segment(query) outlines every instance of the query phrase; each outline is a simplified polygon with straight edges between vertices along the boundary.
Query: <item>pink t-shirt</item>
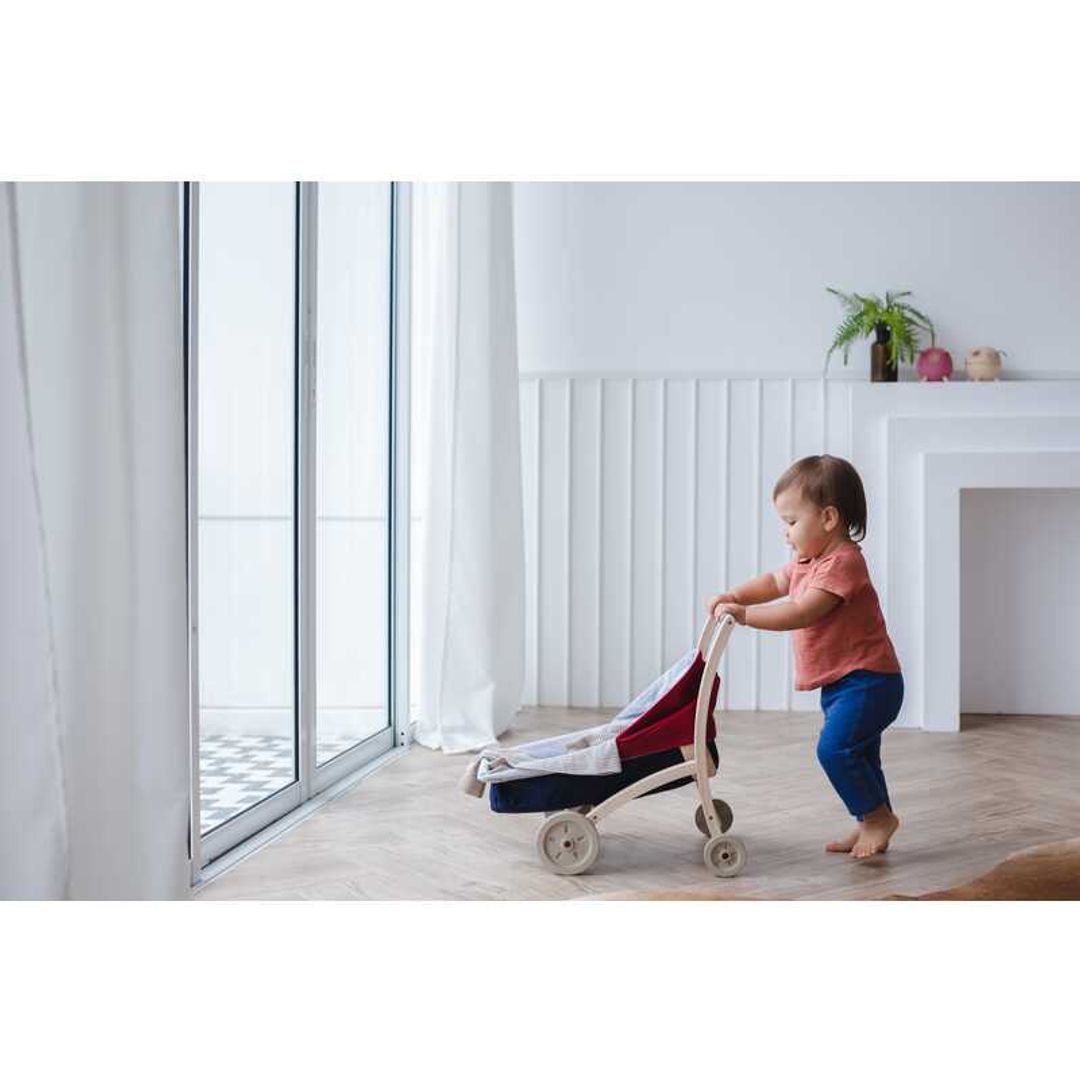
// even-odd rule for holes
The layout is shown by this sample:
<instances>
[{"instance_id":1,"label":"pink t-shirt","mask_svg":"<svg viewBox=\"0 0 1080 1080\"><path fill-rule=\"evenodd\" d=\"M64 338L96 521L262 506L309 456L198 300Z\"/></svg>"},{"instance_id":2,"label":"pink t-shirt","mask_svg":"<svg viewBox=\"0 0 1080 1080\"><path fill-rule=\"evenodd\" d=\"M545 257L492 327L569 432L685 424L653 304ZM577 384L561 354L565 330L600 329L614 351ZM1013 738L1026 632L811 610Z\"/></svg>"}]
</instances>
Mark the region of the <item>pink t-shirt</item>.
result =
<instances>
[{"instance_id":1,"label":"pink t-shirt","mask_svg":"<svg viewBox=\"0 0 1080 1080\"><path fill-rule=\"evenodd\" d=\"M793 631L797 690L811 690L836 681L854 670L894 673L901 671L860 546L850 541L842 544L828 555L814 559L795 559L778 572L788 580L788 594L793 600L809 587L820 589L840 597L842 602L815 624Z\"/></svg>"}]
</instances>

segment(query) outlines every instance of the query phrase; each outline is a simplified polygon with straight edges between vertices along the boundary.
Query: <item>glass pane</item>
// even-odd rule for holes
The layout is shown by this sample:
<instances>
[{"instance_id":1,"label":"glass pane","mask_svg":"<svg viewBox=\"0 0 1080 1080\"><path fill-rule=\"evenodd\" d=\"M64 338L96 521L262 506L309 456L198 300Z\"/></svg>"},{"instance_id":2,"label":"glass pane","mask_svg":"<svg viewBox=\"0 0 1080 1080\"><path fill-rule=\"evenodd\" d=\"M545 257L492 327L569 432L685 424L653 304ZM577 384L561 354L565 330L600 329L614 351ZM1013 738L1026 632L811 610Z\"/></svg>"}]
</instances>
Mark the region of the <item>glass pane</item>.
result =
<instances>
[{"instance_id":1,"label":"glass pane","mask_svg":"<svg viewBox=\"0 0 1080 1080\"><path fill-rule=\"evenodd\" d=\"M318 190L316 441L316 683L317 765L388 726L388 584L389 408L391 192L390 184L320 184Z\"/></svg>"},{"instance_id":2,"label":"glass pane","mask_svg":"<svg viewBox=\"0 0 1080 1080\"><path fill-rule=\"evenodd\" d=\"M204 834L297 779L294 658L295 228L295 184L201 184L199 189L197 345L198 353L198 544L201 826Z\"/></svg>"}]
</instances>

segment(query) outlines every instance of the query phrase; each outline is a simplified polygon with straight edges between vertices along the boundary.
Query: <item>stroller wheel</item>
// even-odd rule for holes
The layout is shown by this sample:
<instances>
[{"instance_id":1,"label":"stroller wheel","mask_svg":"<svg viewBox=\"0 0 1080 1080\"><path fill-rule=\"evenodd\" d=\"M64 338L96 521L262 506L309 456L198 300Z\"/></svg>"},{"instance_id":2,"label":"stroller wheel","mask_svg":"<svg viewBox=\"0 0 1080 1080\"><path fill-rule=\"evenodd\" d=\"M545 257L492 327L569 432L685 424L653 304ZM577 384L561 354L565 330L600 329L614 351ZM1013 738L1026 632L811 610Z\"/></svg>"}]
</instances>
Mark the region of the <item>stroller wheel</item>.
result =
<instances>
[{"instance_id":1,"label":"stroller wheel","mask_svg":"<svg viewBox=\"0 0 1080 1080\"><path fill-rule=\"evenodd\" d=\"M564 810L547 818L541 823L536 836L536 846L542 862L557 875L574 875L583 873L593 865L599 853L599 835L593 822L576 811Z\"/></svg>"},{"instance_id":2,"label":"stroller wheel","mask_svg":"<svg viewBox=\"0 0 1080 1080\"><path fill-rule=\"evenodd\" d=\"M707 841L704 850L704 864L718 877L732 877L738 875L744 867L747 860L747 852L744 844L735 837L714 837Z\"/></svg>"},{"instance_id":3,"label":"stroller wheel","mask_svg":"<svg viewBox=\"0 0 1080 1080\"><path fill-rule=\"evenodd\" d=\"M727 803L719 799L713 799L713 808L719 820L721 833L726 833L730 828L733 822L733 812ZM706 836L710 835L702 805L698 804L695 814L695 825L702 834Z\"/></svg>"}]
</instances>

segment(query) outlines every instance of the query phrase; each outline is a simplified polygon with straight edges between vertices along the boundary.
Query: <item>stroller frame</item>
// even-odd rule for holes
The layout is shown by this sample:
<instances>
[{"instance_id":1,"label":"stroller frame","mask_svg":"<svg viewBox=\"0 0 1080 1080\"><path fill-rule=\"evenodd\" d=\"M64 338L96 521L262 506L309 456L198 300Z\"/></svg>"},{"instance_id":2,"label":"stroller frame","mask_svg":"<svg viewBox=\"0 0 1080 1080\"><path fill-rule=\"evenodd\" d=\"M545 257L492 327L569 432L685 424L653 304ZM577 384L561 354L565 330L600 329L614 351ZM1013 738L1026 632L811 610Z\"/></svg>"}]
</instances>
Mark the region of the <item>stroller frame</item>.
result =
<instances>
[{"instance_id":1,"label":"stroller frame","mask_svg":"<svg viewBox=\"0 0 1080 1080\"><path fill-rule=\"evenodd\" d=\"M627 786L589 810L563 810L548 816L539 828L536 840L541 861L557 874L580 874L589 869L599 855L599 835L595 826L629 801L682 778L694 777L700 802L697 819L698 829L707 836L704 849L704 864L718 876L734 876L742 870L747 858L745 846L736 838L722 836L731 825L731 812L725 803L713 799L709 782L716 769L707 749L706 740L712 685L720 661L736 622L730 614L717 619L709 615L696 646L705 664L697 693L692 756L682 762L662 769ZM719 725L717 721L716 740L719 744Z\"/></svg>"}]
</instances>

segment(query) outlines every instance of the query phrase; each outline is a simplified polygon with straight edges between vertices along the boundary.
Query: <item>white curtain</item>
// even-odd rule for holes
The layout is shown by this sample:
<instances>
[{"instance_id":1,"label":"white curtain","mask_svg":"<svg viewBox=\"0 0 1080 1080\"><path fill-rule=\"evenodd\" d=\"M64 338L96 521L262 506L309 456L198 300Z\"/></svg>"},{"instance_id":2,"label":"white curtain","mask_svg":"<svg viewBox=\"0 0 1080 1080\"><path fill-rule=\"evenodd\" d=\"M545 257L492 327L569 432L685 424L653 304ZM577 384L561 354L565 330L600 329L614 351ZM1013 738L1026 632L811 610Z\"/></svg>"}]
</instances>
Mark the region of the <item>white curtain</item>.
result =
<instances>
[{"instance_id":1,"label":"white curtain","mask_svg":"<svg viewBox=\"0 0 1080 1080\"><path fill-rule=\"evenodd\" d=\"M3 604L0 608L4 669L0 771L0 896L34 898L176 898L188 896L189 745L185 551L186 522L178 184L7 184L0 202L0 329L3 436Z\"/></svg>"},{"instance_id":2,"label":"white curtain","mask_svg":"<svg viewBox=\"0 0 1080 1080\"><path fill-rule=\"evenodd\" d=\"M5 183L0 201L0 507L0 595L4 596L0 617L0 722L3 736L0 764L0 898L57 897L66 891L67 857L66 815L51 631L42 546L40 502L33 465L32 436L30 432L14 244L14 186Z\"/></svg>"},{"instance_id":3,"label":"white curtain","mask_svg":"<svg viewBox=\"0 0 1080 1080\"><path fill-rule=\"evenodd\" d=\"M423 433L420 450L426 482L420 485L420 593L416 606L420 705L412 731L422 745L451 752L474 750L491 742L508 729L520 705L524 674L524 550L511 184L464 183L413 185L413 307L412 344L414 393L421 394L416 416Z\"/></svg>"}]
</instances>

